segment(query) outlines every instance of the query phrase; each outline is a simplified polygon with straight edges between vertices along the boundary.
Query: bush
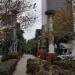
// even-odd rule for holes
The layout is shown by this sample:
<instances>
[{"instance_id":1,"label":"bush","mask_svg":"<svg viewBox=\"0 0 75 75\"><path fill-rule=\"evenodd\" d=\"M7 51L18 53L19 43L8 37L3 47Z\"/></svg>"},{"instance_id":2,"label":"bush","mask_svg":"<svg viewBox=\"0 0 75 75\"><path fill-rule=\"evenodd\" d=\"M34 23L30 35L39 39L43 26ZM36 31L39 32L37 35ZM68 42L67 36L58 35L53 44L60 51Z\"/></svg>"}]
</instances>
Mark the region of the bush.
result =
<instances>
[{"instance_id":1,"label":"bush","mask_svg":"<svg viewBox=\"0 0 75 75\"><path fill-rule=\"evenodd\" d=\"M62 60L54 62L54 64L59 66L60 68L64 69L68 69L72 67L72 64L68 61L67 60L65 61Z\"/></svg>"},{"instance_id":2,"label":"bush","mask_svg":"<svg viewBox=\"0 0 75 75\"><path fill-rule=\"evenodd\" d=\"M27 74L30 73L33 75L38 71L38 65L35 61L35 59L28 59L27 62L27 71L26 72Z\"/></svg>"},{"instance_id":3,"label":"bush","mask_svg":"<svg viewBox=\"0 0 75 75\"><path fill-rule=\"evenodd\" d=\"M48 70L49 72L49 69L50 65L49 67L50 63L44 60L39 59L35 60L37 59L28 59L27 62L27 73L31 73L33 75L40 71L40 69L44 68L46 73Z\"/></svg>"},{"instance_id":4,"label":"bush","mask_svg":"<svg viewBox=\"0 0 75 75\"><path fill-rule=\"evenodd\" d=\"M37 71L36 75L49 75L49 72L44 70L42 70L38 72Z\"/></svg>"}]
</instances>

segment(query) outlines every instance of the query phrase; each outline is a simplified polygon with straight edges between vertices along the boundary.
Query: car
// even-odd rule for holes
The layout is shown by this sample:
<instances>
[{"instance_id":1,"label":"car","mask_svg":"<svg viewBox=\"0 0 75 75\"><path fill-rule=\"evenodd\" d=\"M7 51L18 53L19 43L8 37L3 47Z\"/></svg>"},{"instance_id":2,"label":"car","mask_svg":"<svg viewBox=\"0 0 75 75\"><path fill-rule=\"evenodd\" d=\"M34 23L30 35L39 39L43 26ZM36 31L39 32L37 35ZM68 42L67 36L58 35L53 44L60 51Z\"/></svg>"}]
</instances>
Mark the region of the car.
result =
<instances>
[{"instance_id":1,"label":"car","mask_svg":"<svg viewBox=\"0 0 75 75\"><path fill-rule=\"evenodd\" d=\"M74 58L70 55L58 55L57 57L61 58L63 60L72 60Z\"/></svg>"}]
</instances>

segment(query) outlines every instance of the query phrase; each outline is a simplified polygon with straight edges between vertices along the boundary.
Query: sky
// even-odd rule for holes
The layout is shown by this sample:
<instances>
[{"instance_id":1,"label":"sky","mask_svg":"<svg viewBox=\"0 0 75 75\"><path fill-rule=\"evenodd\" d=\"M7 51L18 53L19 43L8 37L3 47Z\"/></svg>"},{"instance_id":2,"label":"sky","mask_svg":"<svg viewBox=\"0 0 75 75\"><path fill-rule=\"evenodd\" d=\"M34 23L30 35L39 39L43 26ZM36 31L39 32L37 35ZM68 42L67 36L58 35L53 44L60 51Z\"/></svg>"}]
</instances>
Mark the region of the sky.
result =
<instances>
[{"instance_id":1,"label":"sky","mask_svg":"<svg viewBox=\"0 0 75 75\"><path fill-rule=\"evenodd\" d=\"M36 4L37 8L36 6L36 12L33 13L37 15L35 16L39 17L37 18L35 23L31 26L24 30L24 35L23 33L24 38L28 40L34 38L35 36L35 30L37 29L41 29L42 23L42 0L34 0L32 1L37 3ZM31 1L33 0L29 0Z\"/></svg>"}]
</instances>

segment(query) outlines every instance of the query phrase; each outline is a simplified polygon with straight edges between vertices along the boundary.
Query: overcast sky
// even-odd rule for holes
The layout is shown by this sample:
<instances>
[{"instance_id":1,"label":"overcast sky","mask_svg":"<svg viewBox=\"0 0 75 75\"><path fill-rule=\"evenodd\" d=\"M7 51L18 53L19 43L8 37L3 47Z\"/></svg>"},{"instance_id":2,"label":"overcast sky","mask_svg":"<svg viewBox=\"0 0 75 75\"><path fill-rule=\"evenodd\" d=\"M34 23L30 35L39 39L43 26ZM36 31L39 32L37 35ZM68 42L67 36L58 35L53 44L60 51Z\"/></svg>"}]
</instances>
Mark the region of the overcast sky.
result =
<instances>
[{"instance_id":1,"label":"overcast sky","mask_svg":"<svg viewBox=\"0 0 75 75\"><path fill-rule=\"evenodd\" d=\"M39 17L35 20L37 21L30 27L26 29L24 34L23 35L25 39L26 37L27 41L29 39L33 39L31 38L35 37L35 31L36 29L40 29L42 25L42 14L41 16L42 12L42 9L41 11L42 7L42 0L33 0L34 1L36 2L36 7L37 5L36 10L36 15ZM33 1L31 0L29 0L31 1ZM34 14L35 14L35 13L34 12Z\"/></svg>"}]
</instances>

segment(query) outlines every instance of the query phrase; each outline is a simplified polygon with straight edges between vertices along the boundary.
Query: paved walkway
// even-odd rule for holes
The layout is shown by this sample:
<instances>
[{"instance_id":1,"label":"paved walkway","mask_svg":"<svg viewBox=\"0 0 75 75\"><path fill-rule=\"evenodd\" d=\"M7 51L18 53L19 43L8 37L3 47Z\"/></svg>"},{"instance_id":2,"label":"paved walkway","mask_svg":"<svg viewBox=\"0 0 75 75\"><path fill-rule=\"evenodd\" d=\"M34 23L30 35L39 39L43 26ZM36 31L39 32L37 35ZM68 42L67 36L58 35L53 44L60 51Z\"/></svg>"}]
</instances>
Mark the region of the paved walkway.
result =
<instances>
[{"instance_id":1,"label":"paved walkway","mask_svg":"<svg viewBox=\"0 0 75 75\"><path fill-rule=\"evenodd\" d=\"M34 56L30 55L26 55L24 54L23 56L17 64L16 69L13 74L14 75L26 75L26 69L27 59L32 58L36 58Z\"/></svg>"}]
</instances>

